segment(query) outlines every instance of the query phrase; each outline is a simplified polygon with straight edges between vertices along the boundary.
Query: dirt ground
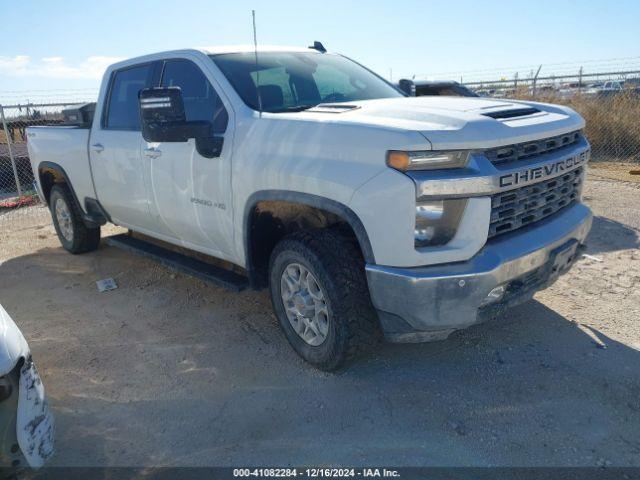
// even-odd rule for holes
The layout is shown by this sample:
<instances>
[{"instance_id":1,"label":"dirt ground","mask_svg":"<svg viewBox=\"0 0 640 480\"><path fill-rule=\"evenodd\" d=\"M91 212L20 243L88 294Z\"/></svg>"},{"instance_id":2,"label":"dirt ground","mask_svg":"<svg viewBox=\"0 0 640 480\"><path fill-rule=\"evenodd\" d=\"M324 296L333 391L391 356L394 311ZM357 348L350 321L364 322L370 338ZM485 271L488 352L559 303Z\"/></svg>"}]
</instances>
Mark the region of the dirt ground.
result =
<instances>
[{"instance_id":1,"label":"dirt ground","mask_svg":"<svg viewBox=\"0 0 640 480\"><path fill-rule=\"evenodd\" d=\"M623 163L601 162L594 162L589 165L590 178L595 179L609 179L635 183L640 183L640 163Z\"/></svg>"},{"instance_id":2,"label":"dirt ground","mask_svg":"<svg viewBox=\"0 0 640 480\"><path fill-rule=\"evenodd\" d=\"M36 214L34 222L10 233L3 226L0 237L0 301L23 331L31 347L57 419L57 452L52 465L97 466L305 465L482 466L640 466L640 185L607 179L595 174L586 185L585 198L596 214L587 252L570 273L531 301L486 324L456 333L446 341L415 345L384 345L340 374L323 374L304 364L289 347L272 314L266 292L229 293L105 245L96 252L75 257L62 250L44 212ZM96 280L115 277L119 289L98 294Z\"/></svg>"}]
</instances>

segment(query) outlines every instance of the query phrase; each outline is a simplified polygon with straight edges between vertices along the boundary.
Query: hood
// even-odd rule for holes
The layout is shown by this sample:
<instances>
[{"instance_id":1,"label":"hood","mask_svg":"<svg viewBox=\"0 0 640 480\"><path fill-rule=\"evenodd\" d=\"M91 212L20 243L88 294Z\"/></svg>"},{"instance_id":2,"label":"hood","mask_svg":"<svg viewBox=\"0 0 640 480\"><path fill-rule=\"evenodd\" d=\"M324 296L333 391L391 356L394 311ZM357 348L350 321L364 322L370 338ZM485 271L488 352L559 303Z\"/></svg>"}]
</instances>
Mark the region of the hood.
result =
<instances>
[{"instance_id":1,"label":"hood","mask_svg":"<svg viewBox=\"0 0 640 480\"><path fill-rule=\"evenodd\" d=\"M585 123L577 113L567 107L533 102L466 97L424 96L360 101L341 104L322 104L313 109L295 114L299 119L308 118L313 120L366 125L385 128L418 131L431 143L433 149L457 149L490 148L502 145L524 142L557 135L583 128Z\"/></svg>"}]
</instances>

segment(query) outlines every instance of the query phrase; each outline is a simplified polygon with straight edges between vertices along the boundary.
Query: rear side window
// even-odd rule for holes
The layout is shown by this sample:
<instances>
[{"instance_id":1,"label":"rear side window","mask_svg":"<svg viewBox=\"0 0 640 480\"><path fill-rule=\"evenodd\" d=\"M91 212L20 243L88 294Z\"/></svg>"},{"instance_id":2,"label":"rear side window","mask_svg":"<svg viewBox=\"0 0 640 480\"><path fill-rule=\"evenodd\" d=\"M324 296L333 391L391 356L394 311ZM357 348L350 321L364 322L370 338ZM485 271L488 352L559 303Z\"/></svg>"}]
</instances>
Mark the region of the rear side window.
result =
<instances>
[{"instance_id":1,"label":"rear side window","mask_svg":"<svg viewBox=\"0 0 640 480\"><path fill-rule=\"evenodd\" d=\"M170 60L165 63L162 79L162 87L180 87L184 103L186 117L187 121L208 121L213 123L214 133L225 133L228 121L228 114L220 98L199 67L191 61L185 60Z\"/></svg>"},{"instance_id":2,"label":"rear side window","mask_svg":"<svg viewBox=\"0 0 640 480\"><path fill-rule=\"evenodd\" d=\"M149 86L151 82L152 70L152 64L146 64L114 72L110 94L105 127L109 129L132 130L140 130L140 121L138 99L138 94L140 90Z\"/></svg>"}]
</instances>

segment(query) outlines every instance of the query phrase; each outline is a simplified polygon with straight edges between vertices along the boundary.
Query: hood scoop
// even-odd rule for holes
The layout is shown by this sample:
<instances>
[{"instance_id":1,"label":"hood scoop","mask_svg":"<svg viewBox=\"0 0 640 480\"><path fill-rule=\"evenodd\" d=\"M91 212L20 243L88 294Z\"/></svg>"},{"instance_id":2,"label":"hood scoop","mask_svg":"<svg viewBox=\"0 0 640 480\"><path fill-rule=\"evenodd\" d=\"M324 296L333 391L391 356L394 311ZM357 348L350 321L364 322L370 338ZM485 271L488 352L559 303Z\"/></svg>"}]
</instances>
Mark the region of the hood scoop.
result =
<instances>
[{"instance_id":1,"label":"hood scoop","mask_svg":"<svg viewBox=\"0 0 640 480\"><path fill-rule=\"evenodd\" d=\"M319 104L312 108L306 111L312 112L329 113L341 113L361 108L361 107L357 105L341 104L333 104L327 103L325 104Z\"/></svg>"},{"instance_id":2,"label":"hood scoop","mask_svg":"<svg viewBox=\"0 0 640 480\"><path fill-rule=\"evenodd\" d=\"M522 108L503 110L496 111L492 112L482 113L482 115L493 118L498 120L518 117L522 117L531 115L542 112L539 109L531 107L525 107L527 108Z\"/></svg>"}]
</instances>

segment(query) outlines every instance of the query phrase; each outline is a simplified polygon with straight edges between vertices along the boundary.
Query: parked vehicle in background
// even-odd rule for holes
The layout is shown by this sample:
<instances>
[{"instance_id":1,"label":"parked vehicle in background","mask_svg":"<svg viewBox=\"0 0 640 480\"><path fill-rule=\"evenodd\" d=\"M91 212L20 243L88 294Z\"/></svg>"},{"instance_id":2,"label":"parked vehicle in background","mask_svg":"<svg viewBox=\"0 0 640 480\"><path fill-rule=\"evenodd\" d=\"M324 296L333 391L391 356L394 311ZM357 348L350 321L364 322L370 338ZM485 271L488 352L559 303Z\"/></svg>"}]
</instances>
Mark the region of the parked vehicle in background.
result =
<instances>
[{"instance_id":1,"label":"parked vehicle in background","mask_svg":"<svg viewBox=\"0 0 640 480\"><path fill-rule=\"evenodd\" d=\"M443 81L417 80L401 79L398 84L399 88L409 96L450 96L473 97L478 97L478 95L464 86L454 81Z\"/></svg>"},{"instance_id":2,"label":"parked vehicle in background","mask_svg":"<svg viewBox=\"0 0 640 480\"><path fill-rule=\"evenodd\" d=\"M623 90L623 88L624 82L618 81L606 81L603 86L601 90L602 91L604 92L609 91L613 91L618 92Z\"/></svg>"},{"instance_id":3,"label":"parked vehicle in background","mask_svg":"<svg viewBox=\"0 0 640 480\"><path fill-rule=\"evenodd\" d=\"M527 300L572 266L590 228L592 215L580 198L591 147L583 134L584 120L568 107L530 102L446 96L405 97L396 87L360 65L317 44L311 50L287 47L233 47L165 52L116 63L106 70L92 123L83 121L76 127L35 127L27 129L29 153L41 197L49 205L62 247L75 254L98 249L101 225L109 221L138 233L134 240L118 239L119 243L159 255L158 241L233 264L233 272L217 273L227 284L269 288L274 311L289 342L301 357L319 368L331 371L374 344L382 332L389 341L416 342L443 339L454 331L475 324L508 307ZM140 234L153 238L152 247L141 246Z\"/></svg>"},{"instance_id":4,"label":"parked vehicle in background","mask_svg":"<svg viewBox=\"0 0 640 480\"><path fill-rule=\"evenodd\" d=\"M604 84L603 82L593 82L589 84L588 84L584 90L582 95L589 97L594 97L598 95L598 94L601 90Z\"/></svg>"},{"instance_id":5,"label":"parked vehicle in background","mask_svg":"<svg viewBox=\"0 0 640 480\"><path fill-rule=\"evenodd\" d=\"M625 81L610 80L603 83L599 83L591 84L585 91L585 96L589 96L593 97L604 98L611 97L625 92Z\"/></svg>"},{"instance_id":6,"label":"parked vehicle in background","mask_svg":"<svg viewBox=\"0 0 640 480\"><path fill-rule=\"evenodd\" d=\"M609 97L623 93L624 89L624 81L606 81L602 87L597 92L597 97Z\"/></svg>"},{"instance_id":7,"label":"parked vehicle in background","mask_svg":"<svg viewBox=\"0 0 640 480\"><path fill-rule=\"evenodd\" d=\"M0 387L0 466L18 468L26 465L36 468L41 467L53 453L54 431L53 417L48 406L43 385L35 366L27 343L19 329L0 304Z\"/></svg>"},{"instance_id":8,"label":"parked vehicle in background","mask_svg":"<svg viewBox=\"0 0 640 480\"><path fill-rule=\"evenodd\" d=\"M568 100L572 98L581 91L580 82L572 82L566 83L561 85L557 90L557 94L560 99L564 100Z\"/></svg>"},{"instance_id":9,"label":"parked vehicle in background","mask_svg":"<svg viewBox=\"0 0 640 480\"><path fill-rule=\"evenodd\" d=\"M491 88L489 89L481 89L475 90L475 93L480 97L491 97L495 94L496 90L497 89Z\"/></svg>"}]
</instances>

